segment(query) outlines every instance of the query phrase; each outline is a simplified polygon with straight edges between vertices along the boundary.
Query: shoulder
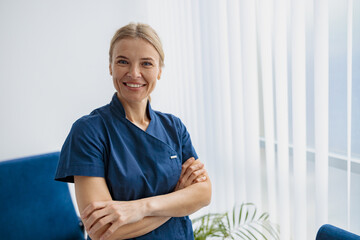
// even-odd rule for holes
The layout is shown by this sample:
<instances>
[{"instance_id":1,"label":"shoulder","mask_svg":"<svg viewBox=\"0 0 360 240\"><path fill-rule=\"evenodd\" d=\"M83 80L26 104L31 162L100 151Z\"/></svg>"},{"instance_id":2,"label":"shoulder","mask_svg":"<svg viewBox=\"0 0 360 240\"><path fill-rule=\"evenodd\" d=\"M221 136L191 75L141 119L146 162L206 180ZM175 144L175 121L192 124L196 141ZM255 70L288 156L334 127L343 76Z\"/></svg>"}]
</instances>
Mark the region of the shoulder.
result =
<instances>
[{"instance_id":1,"label":"shoulder","mask_svg":"<svg viewBox=\"0 0 360 240\"><path fill-rule=\"evenodd\" d=\"M183 126L183 124L179 117L178 117L174 115L169 113L165 113L158 111L154 111L154 112L156 116L160 121L162 124L170 126L177 128L179 128Z\"/></svg>"},{"instance_id":2,"label":"shoulder","mask_svg":"<svg viewBox=\"0 0 360 240\"><path fill-rule=\"evenodd\" d=\"M187 129L186 127L180 118L172 114L168 113L164 113L157 111L155 111L157 118L161 124L166 130L168 132L172 132L178 136L179 138L183 138L187 133Z\"/></svg>"},{"instance_id":3,"label":"shoulder","mask_svg":"<svg viewBox=\"0 0 360 240\"><path fill-rule=\"evenodd\" d=\"M83 116L76 120L72 126L72 131L78 133L90 133L94 134L97 133L101 133L105 126L105 122L104 119L107 115L108 108L106 104L105 106L98 108L94 110L89 114Z\"/></svg>"}]
</instances>

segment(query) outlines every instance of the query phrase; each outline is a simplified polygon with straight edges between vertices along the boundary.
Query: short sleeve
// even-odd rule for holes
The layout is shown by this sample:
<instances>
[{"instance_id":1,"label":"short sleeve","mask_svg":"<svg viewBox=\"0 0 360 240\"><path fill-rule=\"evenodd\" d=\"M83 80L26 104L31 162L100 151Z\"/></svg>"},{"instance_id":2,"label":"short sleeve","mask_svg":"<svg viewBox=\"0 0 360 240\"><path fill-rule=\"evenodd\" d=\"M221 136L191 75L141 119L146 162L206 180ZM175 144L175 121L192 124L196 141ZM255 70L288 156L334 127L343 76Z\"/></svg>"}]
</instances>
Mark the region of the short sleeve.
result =
<instances>
[{"instance_id":1,"label":"short sleeve","mask_svg":"<svg viewBox=\"0 0 360 240\"><path fill-rule=\"evenodd\" d=\"M66 182L74 182L74 175L85 176L104 177L104 158L105 148L104 139L101 128L101 123L98 121L94 121L90 118L83 117L74 123L69 134L66 139L62 148L58 165L55 177L55 180Z\"/></svg>"},{"instance_id":2,"label":"short sleeve","mask_svg":"<svg viewBox=\"0 0 360 240\"><path fill-rule=\"evenodd\" d=\"M193 146L190 135L185 126L181 121L179 118L179 124L180 124L179 128L180 132L182 149L182 163L183 163L188 159L192 157L193 157L198 160L198 156Z\"/></svg>"}]
</instances>

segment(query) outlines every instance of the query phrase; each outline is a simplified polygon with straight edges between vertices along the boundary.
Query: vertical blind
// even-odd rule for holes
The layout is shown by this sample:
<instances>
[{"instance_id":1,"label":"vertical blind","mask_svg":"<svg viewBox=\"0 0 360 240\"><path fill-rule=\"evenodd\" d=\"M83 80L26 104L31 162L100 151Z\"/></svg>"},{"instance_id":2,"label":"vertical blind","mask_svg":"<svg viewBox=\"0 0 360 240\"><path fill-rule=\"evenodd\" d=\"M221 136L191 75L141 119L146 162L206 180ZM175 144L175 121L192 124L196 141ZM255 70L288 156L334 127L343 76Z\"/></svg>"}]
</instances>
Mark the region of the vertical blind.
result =
<instances>
[{"instance_id":1,"label":"vertical blind","mask_svg":"<svg viewBox=\"0 0 360 240\"><path fill-rule=\"evenodd\" d=\"M314 239L317 230L322 224L333 223L359 234L360 226L349 222L359 208L352 203L354 185L360 180L355 169L360 169L352 146L360 141L353 138L355 122L360 125L360 118L354 118L360 111L352 106L358 106L359 93L351 90L355 79L360 79L352 62L360 57L353 49L357 35L353 35L355 19L359 19L360 11L352 0L308 0L304 1L290 0L229 0L225 1L211 0L189 0L179 1L154 0L147 1L148 21L159 33L164 45L165 55L165 69L153 97L153 104L158 109L176 114L185 122L201 160L205 163L213 184L213 197L211 205L198 214L209 212L223 212L242 202L254 202L260 210L269 212L271 220L280 226L281 239ZM344 162L345 166L346 196L340 196L347 211L337 211L333 206L330 190L337 187L329 182L341 182ZM335 54L346 55L346 95L334 94L333 88L340 80L341 65L329 64L337 59ZM338 4L346 9L345 25L333 26L329 23L342 16L333 16ZM346 51L336 45L336 34L346 32ZM341 102L345 100L346 104L345 116L330 102L335 101ZM336 146L336 138L342 139L345 135L347 149L341 151L342 141ZM342 122L344 118L346 129L332 127L334 123ZM335 168L340 174L329 174ZM335 220L346 218L340 222Z\"/></svg>"},{"instance_id":2,"label":"vertical blind","mask_svg":"<svg viewBox=\"0 0 360 240\"><path fill-rule=\"evenodd\" d=\"M315 150L316 194L316 210L317 208L316 223L317 227L328 220L328 139L328 127L329 105L328 100L329 96L328 92L329 70L329 66L328 62L329 56L329 47L328 40L329 36L328 31L328 4L326 0L322 0L314 2L314 32L315 36L314 43L314 92L316 93L314 101L315 109Z\"/></svg>"},{"instance_id":3,"label":"vertical blind","mask_svg":"<svg viewBox=\"0 0 360 240\"><path fill-rule=\"evenodd\" d=\"M274 66L275 72L274 76L275 88L276 129L277 149L277 159L278 169L277 173L278 179L278 197L276 197L279 214L278 222L280 226L280 235L281 239L288 239L291 231L290 226L290 192L289 151L289 140L288 107L289 103L288 98L288 86L287 49L287 14L288 4L287 0L275 0L274 19Z\"/></svg>"},{"instance_id":4,"label":"vertical blind","mask_svg":"<svg viewBox=\"0 0 360 240\"><path fill-rule=\"evenodd\" d=\"M351 128L352 120L351 122L352 110L352 34L353 4L353 0L348 0L347 13L347 194L347 225L350 226L351 222L351 217L350 219L351 213L351 132Z\"/></svg>"}]
</instances>

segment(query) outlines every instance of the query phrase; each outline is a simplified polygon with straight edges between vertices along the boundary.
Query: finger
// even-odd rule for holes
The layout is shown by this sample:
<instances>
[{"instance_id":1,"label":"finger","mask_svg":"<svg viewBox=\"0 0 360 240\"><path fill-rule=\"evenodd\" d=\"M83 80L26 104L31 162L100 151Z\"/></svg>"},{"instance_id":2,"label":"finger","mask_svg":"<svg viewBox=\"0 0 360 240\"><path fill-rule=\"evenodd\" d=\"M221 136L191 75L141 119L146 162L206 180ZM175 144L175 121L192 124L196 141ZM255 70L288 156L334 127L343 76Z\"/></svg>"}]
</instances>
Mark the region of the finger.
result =
<instances>
[{"instance_id":1,"label":"finger","mask_svg":"<svg viewBox=\"0 0 360 240\"><path fill-rule=\"evenodd\" d=\"M197 164L193 164L187 168L187 169L183 177L183 182L186 182L190 176L193 172L201 169L204 167L204 164L200 162Z\"/></svg>"},{"instance_id":2,"label":"finger","mask_svg":"<svg viewBox=\"0 0 360 240\"><path fill-rule=\"evenodd\" d=\"M91 214L90 215L84 222L85 226L90 230L93 225L102 218L107 215L109 215L109 209L104 208L102 209L96 210Z\"/></svg>"},{"instance_id":3,"label":"finger","mask_svg":"<svg viewBox=\"0 0 360 240\"><path fill-rule=\"evenodd\" d=\"M195 158L193 157L191 157L185 161L183 165L184 166L187 168L188 167L195 161Z\"/></svg>"},{"instance_id":4,"label":"finger","mask_svg":"<svg viewBox=\"0 0 360 240\"><path fill-rule=\"evenodd\" d=\"M193 183L197 183L206 181L207 178L206 175L202 175L204 176L201 176L193 181Z\"/></svg>"},{"instance_id":5,"label":"finger","mask_svg":"<svg viewBox=\"0 0 360 240\"><path fill-rule=\"evenodd\" d=\"M192 173L191 174L186 182L186 186L184 187L186 187L192 184L193 181L203 175L204 175L205 171L206 173L205 169L200 169L198 170L197 170Z\"/></svg>"},{"instance_id":6,"label":"finger","mask_svg":"<svg viewBox=\"0 0 360 240\"><path fill-rule=\"evenodd\" d=\"M112 222L113 221L113 217L110 215L106 215L108 216L105 216L100 219L89 229L88 230L88 234L91 235L96 232L101 228L107 224Z\"/></svg>"},{"instance_id":7,"label":"finger","mask_svg":"<svg viewBox=\"0 0 360 240\"><path fill-rule=\"evenodd\" d=\"M192 184L200 182L203 182L207 180L208 178L208 174L206 170L207 169L204 169L205 171L202 175L194 180Z\"/></svg>"},{"instance_id":8,"label":"finger","mask_svg":"<svg viewBox=\"0 0 360 240\"><path fill-rule=\"evenodd\" d=\"M184 188L182 182L181 184L181 180L179 180L175 189L175 191L179 190Z\"/></svg>"},{"instance_id":9,"label":"finger","mask_svg":"<svg viewBox=\"0 0 360 240\"><path fill-rule=\"evenodd\" d=\"M81 213L80 215L82 219L86 219L92 212L98 209L104 208L106 206L106 202L102 201L97 201L99 202L95 202L91 203L85 207L85 208Z\"/></svg>"},{"instance_id":10,"label":"finger","mask_svg":"<svg viewBox=\"0 0 360 240\"><path fill-rule=\"evenodd\" d=\"M183 177L179 179L178 184L179 182L179 188L181 189L191 185L193 181L196 177L201 175L202 172L196 173L196 171L201 170L206 170L203 168L203 164L199 162L198 164L193 164L189 167L188 168L186 172ZM191 179L189 179L190 177L193 173L195 173L194 174Z\"/></svg>"},{"instance_id":11,"label":"finger","mask_svg":"<svg viewBox=\"0 0 360 240\"><path fill-rule=\"evenodd\" d=\"M192 157L187 160L185 162L182 166L181 175L180 173L180 178L182 178L186 171L188 167L192 165L195 160L196 159Z\"/></svg>"},{"instance_id":12,"label":"finger","mask_svg":"<svg viewBox=\"0 0 360 240\"><path fill-rule=\"evenodd\" d=\"M113 223L103 234L100 238L100 240L106 240L110 238L113 233L114 235L114 233L117 229L123 225L123 223L118 221L117 221Z\"/></svg>"},{"instance_id":13,"label":"finger","mask_svg":"<svg viewBox=\"0 0 360 240\"><path fill-rule=\"evenodd\" d=\"M182 169L180 177L181 178L184 174L188 168L188 167L192 165L195 160L195 159L196 158L192 157L188 159L187 159L183 165L182 164Z\"/></svg>"},{"instance_id":14,"label":"finger","mask_svg":"<svg viewBox=\"0 0 360 240\"><path fill-rule=\"evenodd\" d=\"M179 183L180 185L179 181L178 181L175 187L174 191L175 191L179 190Z\"/></svg>"}]
</instances>

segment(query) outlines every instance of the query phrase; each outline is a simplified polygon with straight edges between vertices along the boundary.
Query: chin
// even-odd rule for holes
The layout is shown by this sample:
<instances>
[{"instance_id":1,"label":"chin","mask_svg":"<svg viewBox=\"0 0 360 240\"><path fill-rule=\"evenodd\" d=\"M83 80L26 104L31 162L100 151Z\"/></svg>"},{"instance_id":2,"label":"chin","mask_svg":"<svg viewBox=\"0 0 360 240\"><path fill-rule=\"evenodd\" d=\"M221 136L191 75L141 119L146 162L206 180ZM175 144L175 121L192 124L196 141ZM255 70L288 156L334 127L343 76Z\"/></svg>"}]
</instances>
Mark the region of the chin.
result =
<instances>
[{"instance_id":1,"label":"chin","mask_svg":"<svg viewBox=\"0 0 360 240\"><path fill-rule=\"evenodd\" d=\"M147 102L148 98L149 97L144 98L130 97L126 97L128 98L123 98L125 101L135 103Z\"/></svg>"}]
</instances>

